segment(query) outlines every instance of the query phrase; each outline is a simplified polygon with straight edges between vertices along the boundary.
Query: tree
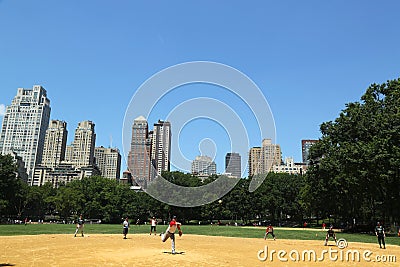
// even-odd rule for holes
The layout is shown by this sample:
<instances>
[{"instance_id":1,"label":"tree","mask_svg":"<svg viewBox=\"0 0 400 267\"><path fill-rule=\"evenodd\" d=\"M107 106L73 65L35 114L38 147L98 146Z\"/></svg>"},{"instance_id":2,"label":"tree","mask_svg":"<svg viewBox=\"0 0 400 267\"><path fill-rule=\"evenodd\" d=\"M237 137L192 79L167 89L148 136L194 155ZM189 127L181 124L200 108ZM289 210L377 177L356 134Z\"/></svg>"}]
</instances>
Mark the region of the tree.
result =
<instances>
[{"instance_id":1,"label":"tree","mask_svg":"<svg viewBox=\"0 0 400 267\"><path fill-rule=\"evenodd\" d=\"M11 155L0 155L0 215L4 216L5 215L14 215L18 214L15 208L15 198L16 194L20 191L20 187L24 184L19 180L16 175L17 171L17 167Z\"/></svg>"},{"instance_id":2,"label":"tree","mask_svg":"<svg viewBox=\"0 0 400 267\"><path fill-rule=\"evenodd\" d=\"M399 172L400 168L400 78L381 85L372 84L361 98L361 102L349 103L336 120L323 123L320 128L322 136L319 142L312 146L310 153L311 166L306 177L307 184L303 192L303 197L310 200L310 206L314 213L321 211L326 214L327 210L342 219L357 217L367 221L378 217L392 221L399 220L400 180ZM323 198L326 205L321 205L321 200L318 204L318 198Z\"/></svg>"}]
</instances>

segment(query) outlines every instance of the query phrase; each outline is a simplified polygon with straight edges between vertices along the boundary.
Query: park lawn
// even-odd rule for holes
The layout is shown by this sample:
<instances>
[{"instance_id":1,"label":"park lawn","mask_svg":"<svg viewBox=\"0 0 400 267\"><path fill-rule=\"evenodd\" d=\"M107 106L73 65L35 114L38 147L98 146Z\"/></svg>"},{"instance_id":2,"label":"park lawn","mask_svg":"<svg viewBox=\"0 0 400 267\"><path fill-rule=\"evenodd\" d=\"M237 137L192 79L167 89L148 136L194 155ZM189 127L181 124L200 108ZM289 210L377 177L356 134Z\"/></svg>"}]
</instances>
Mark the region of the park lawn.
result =
<instances>
[{"instance_id":1,"label":"park lawn","mask_svg":"<svg viewBox=\"0 0 400 267\"><path fill-rule=\"evenodd\" d=\"M183 234L190 234L214 236L239 237L244 238L264 238L265 227L245 227L206 225L199 226L197 225L182 225ZM0 225L0 236L27 235L52 234L69 234L73 235L75 230L75 225L71 224L28 224L26 225L23 224L19 225ZM317 240L324 241L326 231L319 231L299 228L287 229L283 229L276 227L274 232L277 239ZM114 224L85 224L85 233L90 234L122 234L122 225ZM376 243L377 239L374 235L362 234L351 234L337 232L337 239L344 238L349 242ZM150 225L131 225L129 234L147 234L150 230ZM390 236L385 239L387 244L400 246L400 237L394 236ZM157 225L157 233L165 231L167 225Z\"/></svg>"}]
</instances>

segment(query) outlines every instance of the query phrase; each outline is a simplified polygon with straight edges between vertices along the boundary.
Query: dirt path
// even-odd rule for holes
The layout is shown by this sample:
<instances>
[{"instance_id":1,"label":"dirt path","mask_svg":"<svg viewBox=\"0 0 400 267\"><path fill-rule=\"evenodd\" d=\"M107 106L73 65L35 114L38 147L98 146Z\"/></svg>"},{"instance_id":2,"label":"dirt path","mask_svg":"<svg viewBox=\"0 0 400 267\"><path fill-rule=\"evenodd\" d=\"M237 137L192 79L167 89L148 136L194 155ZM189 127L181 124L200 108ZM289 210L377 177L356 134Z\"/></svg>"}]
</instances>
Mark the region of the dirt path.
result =
<instances>
[{"instance_id":1,"label":"dirt path","mask_svg":"<svg viewBox=\"0 0 400 267\"><path fill-rule=\"evenodd\" d=\"M172 266L305 266L322 266L326 267L341 266L398 266L400 259L400 248L396 246L388 246L386 250L380 249L377 244L349 243L347 248L341 250L334 246L323 246L323 242L315 241L285 240L238 238L185 235L177 238L176 246L178 254L171 255L171 241L162 243L159 236L151 236L142 234L128 235L128 240L123 240L121 235L91 235L87 237L74 237L70 235L5 236L0 236L0 266ZM301 261L301 253L305 250L315 250L318 259L324 249L341 251L344 260L331 261L326 253L324 261ZM397 262L367 262L362 258L364 252L369 250L373 253L367 257L373 261L378 256L395 255ZM346 252L358 250L361 257L360 261L345 261ZM273 251L285 250L287 254L280 257L288 260L284 262L277 258L277 253L274 252L272 262L269 254ZM289 258L289 252L294 260L297 251L299 252L300 262L295 262ZM268 258L264 261L259 260L265 257L265 253L258 252L265 250L266 245L268 249ZM340 255L338 252L332 256Z\"/></svg>"}]
</instances>

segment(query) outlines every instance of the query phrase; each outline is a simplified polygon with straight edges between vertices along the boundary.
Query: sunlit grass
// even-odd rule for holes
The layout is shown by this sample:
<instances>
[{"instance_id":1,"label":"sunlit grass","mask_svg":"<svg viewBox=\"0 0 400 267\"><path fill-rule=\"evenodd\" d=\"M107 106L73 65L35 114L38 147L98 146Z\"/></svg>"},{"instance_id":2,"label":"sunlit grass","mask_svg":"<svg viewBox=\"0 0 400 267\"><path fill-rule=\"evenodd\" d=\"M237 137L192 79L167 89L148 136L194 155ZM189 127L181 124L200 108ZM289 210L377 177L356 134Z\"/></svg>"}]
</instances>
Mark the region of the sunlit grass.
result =
<instances>
[{"instance_id":1,"label":"sunlit grass","mask_svg":"<svg viewBox=\"0 0 400 267\"><path fill-rule=\"evenodd\" d=\"M215 236L240 237L245 238L263 238L266 229L262 227L245 227L206 225L199 226L195 225L183 225L182 227L184 234L191 234ZM71 224L31 224L23 225L0 225L0 235L4 236L21 235L56 234L69 234L73 235L75 230L75 225ZM275 229L276 239L319 240L324 241L326 231L320 231L305 229L284 229L277 227ZM84 231L89 234L122 234L122 225L110 224L86 224ZM377 239L375 235L361 234L351 234L337 232L337 238L344 238L349 242L377 243ZM150 231L150 225L131 225L130 234L148 234ZM391 236L386 238L386 243L400 246L400 238L396 236ZM157 225L157 232L159 233L166 230L167 225Z\"/></svg>"}]
</instances>

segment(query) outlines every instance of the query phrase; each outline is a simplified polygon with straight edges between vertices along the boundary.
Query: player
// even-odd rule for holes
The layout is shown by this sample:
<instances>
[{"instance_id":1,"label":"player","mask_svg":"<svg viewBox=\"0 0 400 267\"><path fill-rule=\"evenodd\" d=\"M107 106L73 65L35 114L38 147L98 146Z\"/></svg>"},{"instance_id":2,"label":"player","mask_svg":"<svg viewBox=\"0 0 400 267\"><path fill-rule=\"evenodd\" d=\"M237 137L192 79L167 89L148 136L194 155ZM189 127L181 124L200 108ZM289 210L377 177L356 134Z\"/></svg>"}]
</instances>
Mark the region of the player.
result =
<instances>
[{"instance_id":1,"label":"player","mask_svg":"<svg viewBox=\"0 0 400 267\"><path fill-rule=\"evenodd\" d=\"M150 235L151 235L153 230L154 230L154 235L156 235L156 229L157 221L155 217L153 216L151 220L150 219L151 225Z\"/></svg>"},{"instance_id":2,"label":"player","mask_svg":"<svg viewBox=\"0 0 400 267\"><path fill-rule=\"evenodd\" d=\"M326 236L325 243L324 245L326 246L328 245L328 241L329 237L332 237L334 240L336 245L337 243L336 235L333 229L333 228L332 224L327 232Z\"/></svg>"},{"instance_id":3,"label":"player","mask_svg":"<svg viewBox=\"0 0 400 267\"><path fill-rule=\"evenodd\" d=\"M84 237L84 220L82 216L82 213L77 221L76 228L76 230L74 236L75 238L78 232L78 231L82 231L81 232L82 237Z\"/></svg>"},{"instance_id":4,"label":"player","mask_svg":"<svg viewBox=\"0 0 400 267\"><path fill-rule=\"evenodd\" d=\"M126 217L124 222L123 223L123 237L124 235L123 239L127 239L127 236L126 238L130 225L128 219L128 217Z\"/></svg>"},{"instance_id":5,"label":"player","mask_svg":"<svg viewBox=\"0 0 400 267\"><path fill-rule=\"evenodd\" d=\"M271 224L268 224L270 225L266 228L266 232L264 236L264 240L266 240L269 233L270 234L271 234L274 240L276 240L274 233L274 230Z\"/></svg>"},{"instance_id":6,"label":"player","mask_svg":"<svg viewBox=\"0 0 400 267\"><path fill-rule=\"evenodd\" d=\"M176 220L176 216L173 216L172 220L171 220L167 229L165 233L161 234L160 233L162 242L164 242L169 238L171 239L172 253L173 254L175 254L175 236L174 234L177 228L180 236L182 236L181 223L177 222Z\"/></svg>"},{"instance_id":7,"label":"player","mask_svg":"<svg viewBox=\"0 0 400 267\"><path fill-rule=\"evenodd\" d=\"M385 249L385 234L384 227L379 223L381 222L377 222L377 226L375 228L375 233L378 239L378 242L381 249L382 247L383 244L383 249Z\"/></svg>"}]
</instances>

